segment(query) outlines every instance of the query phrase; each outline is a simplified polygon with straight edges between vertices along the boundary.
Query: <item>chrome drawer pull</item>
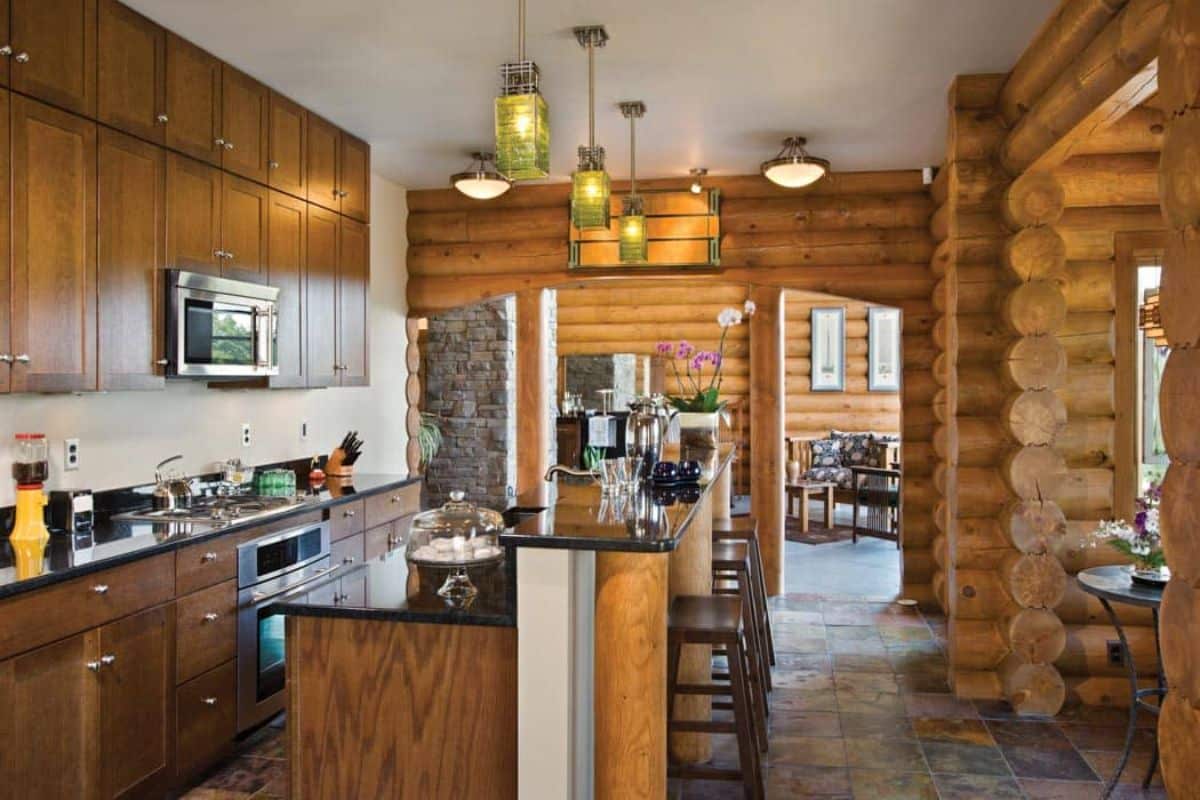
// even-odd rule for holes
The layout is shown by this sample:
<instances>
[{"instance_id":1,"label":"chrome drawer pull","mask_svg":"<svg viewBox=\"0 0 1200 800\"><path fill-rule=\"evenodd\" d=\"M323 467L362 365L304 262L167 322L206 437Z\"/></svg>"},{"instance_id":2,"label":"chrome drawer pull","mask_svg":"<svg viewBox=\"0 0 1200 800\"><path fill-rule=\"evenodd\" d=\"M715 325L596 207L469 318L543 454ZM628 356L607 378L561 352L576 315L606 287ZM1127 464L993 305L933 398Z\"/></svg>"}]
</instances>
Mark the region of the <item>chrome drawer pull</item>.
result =
<instances>
[{"instance_id":1,"label":"chrome drawer pull","mask_svg":"<svg viewBox=\"0 0 1200 800\"><path fill-rule=\"evenodd\" d=\"M211 696L202 698L201 702L208 706L215 706L217 702L217 698Z\"/></svg>"},{"instance_id":2,"label":"chrome drawer pull","mask_svg":"<svg viewBox=\"0 0 1200 800\"><path fill-rule=\"evenodd\" d=\"M109 586L106 584L98 584L93 587L93 591L97 594L106 594L109 590Z\"/></svg>"},{"instance_id":3,"label":"chrome drawer pull","mask_svg":"<svg viewBox=\"0 0 1200 800\"><path fill-rule=\"evenodd\" d=\"M14 60L18 63L26 63L31 59L28 53L23 51L23 52L18 53L14 56Z\"/></svg>"},{"instance_id":4,"label":"chrome drawer pull","mask_svg":"<svg viewBox=\"0 0 1200 800\"><path fill-rule=\"evenodd\" d=\"M208 612L203 615L203 622L210 623L216 621L220 615L215 612Z\"/></svg>"},{"instance_id":5,"label":"chrome drawer pull","mask_svg":"<svg viewBox=\"0 0 1200 800\"><path fill-rule=\"evenodd\" d=\"M107 666L112 665L116 660L116 656L113 654L105 654L101 656L100 661L102 665Z\"/></svg>"},{"instance_id":6,"label":"chrome drawer pull","mask_svg":"<svg viewBox=\"0 0 1200 800\"><path fill-rule=\"evenodd\" d=\"M205 563L208 563L217 560L217 553L210 551L203 553L201 560Z\"/></svg>"},{"instance_id":7,"label":"chrome drawer pull","mask_svg":"<svg viewBox=\"0 0 1200 800\"><path fill-rule=\"evenodd\" d=\"M101 666L101 662L97 660L93 660L91 661L87 661L85 665L88 670L95 672L99 672Z\"/></svg>"},{"instance_id":8,"label":"chrome drawer pull","mask_svg":"<svg viewBox=\"0 0 1200 800\"><path fill-rule=\"evenodd\" d=\"M352 510L347 510L344 512L344 516L348 518L351 518L355 516L355 512Z\"/></svg>"}]
</instances>

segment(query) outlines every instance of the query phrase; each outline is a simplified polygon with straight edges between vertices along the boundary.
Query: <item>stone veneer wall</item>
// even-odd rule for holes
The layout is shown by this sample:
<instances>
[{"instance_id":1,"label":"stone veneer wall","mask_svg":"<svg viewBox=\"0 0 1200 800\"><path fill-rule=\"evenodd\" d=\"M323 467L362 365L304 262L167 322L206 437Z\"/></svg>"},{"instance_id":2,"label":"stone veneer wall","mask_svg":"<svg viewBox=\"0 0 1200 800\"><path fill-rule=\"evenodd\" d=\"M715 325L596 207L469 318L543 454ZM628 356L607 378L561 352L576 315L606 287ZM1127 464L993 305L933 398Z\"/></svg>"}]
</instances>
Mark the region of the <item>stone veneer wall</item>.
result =
<instances>
[{"instance_id":1,"label":"stone veneer wall","mask_svg":"<svg viewBox=\"0 0 1200 800\"><path fill-rule=\"evenodd\" d=\"M632 353L598 355L570 355L564 361L566 372L566 391L579 394L586 408L600 409L602 400L598 390L613 389L613 409L625 409L636 394L637 357Z\"/></svg>"},{"instance_id":2,"label":"stone veneer wall","mask_svg":"<svg viewBox=\"0 0 1200 800\"><path fill-rule=\"evenodd\" d=\"M515 368L515 299L508 298L430 316L423 354L424 397L422 408L441 417L444 444L426 471L427 502L432 506L442 504L453 489L463 489L471 501L501 510L509 506L516 473Z\"/></svg>"}]
</instances>

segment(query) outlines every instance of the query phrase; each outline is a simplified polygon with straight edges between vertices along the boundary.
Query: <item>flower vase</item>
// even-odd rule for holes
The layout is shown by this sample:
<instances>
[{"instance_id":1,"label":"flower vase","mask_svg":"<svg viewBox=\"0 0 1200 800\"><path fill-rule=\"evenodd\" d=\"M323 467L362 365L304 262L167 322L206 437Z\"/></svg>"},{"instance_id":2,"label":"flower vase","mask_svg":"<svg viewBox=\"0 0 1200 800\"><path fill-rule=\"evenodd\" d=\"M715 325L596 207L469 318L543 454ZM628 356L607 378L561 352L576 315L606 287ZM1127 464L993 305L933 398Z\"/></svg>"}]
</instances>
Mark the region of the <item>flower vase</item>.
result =
<instances>
[{"instance_id":1,"label":"flower vase","mask_svg":"<svg viewBox=\"0 0 1200 800\"><path fill-rule=\"evenodd\" d=\"M1140 563L1128 566L1132 583L1153 587L1163 587L1170 580L1170 569L1166 566L1151 566Z\"/></svg>"},{"instance_id":2,"label":"flower vase","mask_svg":"<svg viewBox=\"0 0 1200 800\"><path fill-rule=\"evenodd\" d=\"M705 413L699 412L679 412L677 418L679 423L681 459L705 461L717 449L720 412Z\"/></svg>"},{"instance_id":3,"label":"flower vase","mask_svg":"<svg viewBox=\"0 0 1200 800\"><path fill-rule=\"evenodd\" d=\"M788 483L793 485L796 484L800 481L801 473L801 462L796 459L788 460L786 467Z\"/></svg>"}]
</instances>

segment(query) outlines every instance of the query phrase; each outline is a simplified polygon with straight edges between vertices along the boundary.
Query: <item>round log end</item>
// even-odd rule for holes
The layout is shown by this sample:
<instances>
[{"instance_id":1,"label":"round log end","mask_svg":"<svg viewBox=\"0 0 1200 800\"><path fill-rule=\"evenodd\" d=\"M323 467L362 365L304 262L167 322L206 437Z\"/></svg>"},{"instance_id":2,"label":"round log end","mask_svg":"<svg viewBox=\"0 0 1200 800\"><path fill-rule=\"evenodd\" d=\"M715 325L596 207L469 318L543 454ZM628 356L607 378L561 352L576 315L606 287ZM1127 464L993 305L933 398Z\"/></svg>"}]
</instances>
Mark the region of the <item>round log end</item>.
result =
<instances>
[{"instance_id":1,"label":"round log end","mask_svg":"<svg viewBox=\"0 0 1200 800\"><path fill-rule=\"evenodd\" d=\"M1195 109L1173 119L1169 122L1164 136L1159 175L1159 187L1161 207L1170 229L1181 230L1190 226L1200 227L1200 109Z\"/></svg>"},{"instance_id":2,"label":"round log end","mask_svg":"<svg viewBox=\"0 0 1200 800\"><path fill-rule=\"evenodd\" d=\"M1200 582L1200 504L1195 501L1200 495L1200 466L1194 464L1172 463L1165 474L1162 487L1163 495L1159 511L1160 525L1165 556L1174 576L1193 583Z\"/></svg>"},{"instance_id":3,"label":"round log end","mask_svg":"<svg viewBox=\"0 0 1200 800\"><path fill-rule=\"evenodd\" d=\"M1065 204L1065 194L1062 185L1050 172L1026 173L1011 184L1005 194L1002 209L1006 224L1014 230L1038 226L1052 225L1062 216Z\"/></svg>"},{"instance_id":4,"label":"round log end","mask_svg":"<svg viewBox=\"0 0 1200 800\"><path fill-rule=\"evenodd\" d=\"M1160 614L1160 627L1163 670L1170 678L1172 690L1177 691L1192 702L1193 706L1200 708L1200 641L1193 635L1200 623L1200 592L1185 580L1173 577L1164 591Z\"/></svg>"},{"instance_id":5,"label":"round log end","mask_svg":"<svg viewBox=\"0 0 1200 800\"><path fill-rule=\"evenodd\" d=\"M1061 386L1067 375L1068 358L1064 347L1059 339L1052 335L1025 336L1014 342L1006 351L1004 360L1005 378L1019 389L1041 390L1045 389L1052 390Z\"/></svg>"},{"instance_id":6,"label":"round log end","mask_svg":"<svg viewBox=\"0 0 1200 800\"><path fill-rule=\"evenodd\" d=\"M1061 328L1066 319L1067 309L1066 297L1056 282L1047 280L1035 280L1023 284L1014 289L1005 299L1003 307L1003 318L1012 330L1023 336L1047 334L1051 334Z\"/></svg>"},{"instance_id":7,"label":"round log end","mask_svg":"<svg viewBox=\"0 0 1200 800\"><path fill-rule=\"evenodd\" d=\"M1054 227L1045 226L1022 229L1005 242L1002 258L1005 267L1022 281L1061 278L1065 272L1066 256L1066 242Z\"/></svg>"},{"instance_id":8,"label":"round log end","mask_svg":"<svg viewBox=\"0 0 1200 800\"><path fill-rule=\"evenodd\" d=\"M1051 500L1056 498L1067 471L1064 457L1051 448L1042 446L1028 446L1016 451L1006 459L1002 473L1008 486L1019 498L1027 500Z\"/></svg>"},{"instance_id":9,"label":"round log end","mask_svg":"<svg viewBox=\"0 0 1200 800\"><path fill-rule=\"evenodd\" d=\"M1039 445L1052 445L1067 423L1067 411L1063 401L1051 390L1028 390L1012 397L1007 403L1002 416L1007 431L1022 446Z\"/></svg>"},{"instance_id":10,"label":"round log end","mask_svg":"<svg viewBox=\"0 0 1200 800\"><path fill-rule=\"evenodd\" d=\"M1036 664L1051 664L1062 654L1066 644L1066 630L1061 620L1054 612L1040 609L1023 609L1010 619L1007 627L1009 644L1013 652L1028 662Z\"/></svg>"},{"instance_id":11,"label":"round log end","mask_svg":"<svg viewBox=\"0 0 1200 800\"><path fill-rule=\"evenodd\" d=\"M1170 343L1187 347L1200 346L1200 229L1190 227L1170 234L1164 258L1160 294L1160 308L1163 327Z\"/></svg>"},{"instance_id":12,"label":"round log end","mask_svg":"<svg viewBox=\"0 0 1200 800\"><path fill-rule=\"evenodd\" d=\"M1174 349L1168 358L1163 374L1159 399L1163 440L1173 459L1191 462L1200 461L1200 427L1195 423L1200 410L1200 348Z\"/></svg>"},{"instance_id":13,"label":"round log end","mask_svg":"<svg viewBox=\"0 0 1200 800\"><path fill-rule=\"evenodd\" d=\"M1157 726L1162 771L1167 792L1170 797L1189 797L1193 795L1196 785L1195 765L1200 762L1200 711L1195 707L1193 699L1185 697L1181 691L1170 691L1164 700Z\"/></svg>"},{"instance_id":14,"label":"round log end","mask_svg":"<svg viewBox=\"0 0 1200 800\"><path fill-rule=\"evenodd\" d=\"M1067 522L1065 514L1059 505L1051 501L1042 502L1026 500L1012 503L1007 507L1003 516L1003 525L1013 546L1021 552L1030 554L1055 553L1059 542L1067 531Z\"/></svg>"},{"instance_id":15,"label":"round log end","mask_svg":"<svg viewBox=\"0 0 1200 800\"><path fill-rule=\"evenodd\" d=\"M1061 710L1066 697L1065 683L1057 669L1050 664L1029 664L1015 655L1009 657L1001 667L1001 678L1006 698L1015 711L1020 715L1053 716Z\"/></svg>"},{"instance_id":16,"label":"round log end","mask_svg":"<svg viewBox=\"0 0 1200 800\"><path fill-rule=\"evenodd\" d=\"M1190 108L1200 108L1200 5L1190 2L1173 2L1171 6L1159 45L1158 93L1157 102L1169 114L1178 114Z\"/></svg>"},{"instance_id":17,"label":"round log end","mask_svg":"<svg viewBox=\"0 0 1200 800\"><path fill-rule=\"evenodd\" d=\"M1007 588L1014 601L1023 608L1052 609L1062 601L1069 578L1061 564L1055 556L1048 554L1013 554L1005 560L1003 567Z\"/></svg>"}]
</instances>

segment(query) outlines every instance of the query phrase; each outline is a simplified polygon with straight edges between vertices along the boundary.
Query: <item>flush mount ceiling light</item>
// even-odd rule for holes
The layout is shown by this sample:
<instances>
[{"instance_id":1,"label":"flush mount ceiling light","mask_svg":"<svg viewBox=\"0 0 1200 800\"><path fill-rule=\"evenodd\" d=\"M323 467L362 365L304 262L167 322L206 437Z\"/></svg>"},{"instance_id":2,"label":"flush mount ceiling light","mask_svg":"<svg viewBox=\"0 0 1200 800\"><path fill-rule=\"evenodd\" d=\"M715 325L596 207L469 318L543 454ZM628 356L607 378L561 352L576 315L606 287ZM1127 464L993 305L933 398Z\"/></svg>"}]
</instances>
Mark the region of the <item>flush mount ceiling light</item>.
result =
<instances>
[{"instance_id":1,"label":"flush mount ceiling light","mask_svg":"<svg viewBox=\"0 0 1200 800\"><path fill-rule=\"evenodd\" d=\"M638 264L646 262L648 249L646 225L642 198L637 194L636 171L636 141L635 126L636 120L644 116L646 108L642 101L628 101L619 104L623 116L630 120L630 193L624 200L619 225L619 261L623 264Z\"/></svg>"},{"instance_id":2,"label":"flush mount ceiling light","mask_svg":"<svg viewBox=\"0 0 1200 800\"><path fill-rule=\"evenodd\" d=\"M595 144L594 85L594 50L605 45L609 37L603 26L581 26L573 29L576 39L588 53L588 84L589 144L578 148L579 164L572 176L571 211L572 222L579 230L596 229L608 229L611 217L611 189L609 176L605 170L605 150Z\"/></svg>"},{"instance_id":3,"label":"flush mount ceiling light","mask_svg":"<svg viewBox=\"0 0 1200 800\"><path fill-rule=\"evenodd\" d=\"M706 176L708 172L707 168L700 167L689 170L689 173L692 178L690 189L691 193L696 194L700 194L703 188L702 180Z\"/></svg>"},{"instance_id":4,"label":"flush mount ceiling light","mask_svg":"<svg viewBox=\"0 0 1200 800\"><path fill-rule=\"evenodd\" d=\"M493 199L507 192L512 184L510 180L499 172L489 168L489 162L493 162L493 154L484 152L474 152L472 156L474 162L469 170L451 176L451 184L463 194L476 200L488 200Z\"/></svg>"},{"instance_id":5,"label":"flush mount ceiling light","mask_svg":"<svg viewBox=\"0 0 1200 800\"><path fill-rule=\"evenodd\" d=\"M498 170L512 180L527 180L543 178L549 176L550 148L547 104L539 89L540 74L536 63L525 58L525 0L518 0L518 61L501 65L501 91L494 104L496 166Z\"/></svg>"},{"instance_id":6,"label":"flush mount ceiling light","mask_svg":"<svg viewBox=\"0 0 1200 800\"><path fill-rule=\"evenodd\" d=\"M808 186L823 178L828 172L830 167L829 161L809 155L805 149L806 141L804 137L795 136L784 139L781 151L774 158L762 163L761 172L770 181L785 188L800 188Z\"/></svg>"}]
</instances>

